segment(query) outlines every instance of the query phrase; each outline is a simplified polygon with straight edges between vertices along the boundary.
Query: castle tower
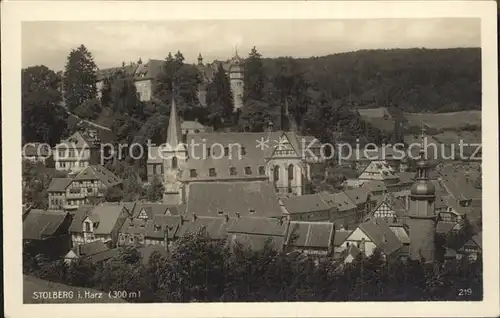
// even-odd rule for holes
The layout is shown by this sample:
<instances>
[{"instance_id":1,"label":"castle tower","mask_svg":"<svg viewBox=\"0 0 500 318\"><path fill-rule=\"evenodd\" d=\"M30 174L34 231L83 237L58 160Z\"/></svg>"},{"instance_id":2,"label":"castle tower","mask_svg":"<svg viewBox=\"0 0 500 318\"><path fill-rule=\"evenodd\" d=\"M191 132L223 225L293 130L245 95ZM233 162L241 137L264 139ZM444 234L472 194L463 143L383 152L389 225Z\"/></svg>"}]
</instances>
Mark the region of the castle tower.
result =
<instances>
[{"instance_id":1,"label":"castle tower","mask_svg":"<svg viewBox=\"0 0 500 318\"><path fill-rule=\"evenodd\" d=\"M410 253L410 259L417 260L424 258L426 262L433 262L435 255L435 238L437 217L435 211L435 187L429 180L429 163L425 158L421 149L421 158L417 163L417 175L416 180L411 189L409 208L409 215Z\"/></svg>"},{"instance_id":2,"label":"castle tower","mask_svg":"<svg viewBox=\"0 0 500 318\"><path fill-rule=\"evenodd\" d=\"M173 96L172 101L166 143L162 148L164 180L164 186L165 190L163 198L164 203L175 205L183 203L183 187L179 179L181 172L185 168L188 156L186 146L184 143L181 131L181 124L180 119L177 114L175 99Z\"/></svg>"},{"instance_id":3,"label":"castle tower","mask_svg":"<svg viewBox=\"0 0 500 318\"><path fill-rule=\"evenodd\" d=\"M200 52L199 55L197 59L199 67L200 66L204 65L203 64L203 58Z\"/></svg>"},{"instance_id":4,"label":"castle tower","mask_svg":"<svg viewBox=\"0 0 500 318\"><path fill-rule=\"evenodd\" d=\"M244 62L238 55L236 50L235 56L230 60L229 65L229 75L230 85L233 97L234 112L239 109L243 106L244 79L244 68L243 64Z\"/></svg>"}]
</instances>

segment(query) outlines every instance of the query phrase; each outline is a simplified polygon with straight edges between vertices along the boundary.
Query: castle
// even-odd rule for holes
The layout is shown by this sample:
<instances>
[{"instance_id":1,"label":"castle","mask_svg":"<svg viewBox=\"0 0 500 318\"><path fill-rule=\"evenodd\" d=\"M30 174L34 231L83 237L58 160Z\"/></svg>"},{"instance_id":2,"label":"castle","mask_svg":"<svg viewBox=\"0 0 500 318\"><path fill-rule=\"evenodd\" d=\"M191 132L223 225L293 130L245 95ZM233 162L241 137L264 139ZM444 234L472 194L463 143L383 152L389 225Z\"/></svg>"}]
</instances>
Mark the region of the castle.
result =
<instances>
[{"instance_id":1,"label":"castle","mask_svg":"<svg viewBox=\"0 0 500 318\"><path fill-rule=\"evenodd\" d=\"M215 61L209 64L203 64L203 59L201 53L199 54L197 68L199 70L202 81L198 88L198 98L201 105L206 106L206 93L207 86L213 79L220 64L228 76L233 97L234 110L240 109L243 105L244 81L244 60L240 58L237 52L232 58L226 61ZM140 62L120 67L102 69L97 72L97 76L98 80L97 85L98 97L100 98L105 79L110 77L120 71L127 75L132 77L141 101L148 101L153 99L155 83L159 75L162 71L165 61L163 60L150 59L145 63Z\"/></svg>"},{"instance_id":2,"label":"castle","mask_svg":"<svg viewBox=\"0 0 500 318\"><path fill-rule=\"evenodd\" d=\"M172 205L185 203L189 193L189 186L194 183L205 182L223 183L234 182L270 181L281 196L299 196L305 194L307 182L311 179L311 164L319 160L318 149L313 147L311 152L303 150L316 138L309 136L300 136L296 131L273 131L271 124L266 132L256 133L243 133L235 132L183 134L181 130L181 122L178 116L175 101L173 99L168 126L166 144L150 149L147 164L148 179L159 178L165 187L164 202Z\"/></svg>"}]
</instances>

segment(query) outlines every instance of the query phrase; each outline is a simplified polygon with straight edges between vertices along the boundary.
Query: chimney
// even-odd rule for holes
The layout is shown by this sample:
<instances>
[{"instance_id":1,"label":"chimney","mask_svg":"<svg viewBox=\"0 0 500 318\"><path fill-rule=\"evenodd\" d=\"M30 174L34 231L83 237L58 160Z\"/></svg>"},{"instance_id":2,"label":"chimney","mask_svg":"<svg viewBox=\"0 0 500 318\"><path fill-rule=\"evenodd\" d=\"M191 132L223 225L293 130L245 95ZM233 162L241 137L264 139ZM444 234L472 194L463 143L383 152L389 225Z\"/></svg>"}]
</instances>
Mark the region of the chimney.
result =
<instances>
[{"instance_id":1,"label":"chimney","mask_svg":"<svg viewBox=\"0 0 500 318\"><path fill-rule=\"evenodd\" d=\"M194 223L197 219L197 217L195 213L193 213L192 216L192 222Z\"/></svg>"}]
</instances>

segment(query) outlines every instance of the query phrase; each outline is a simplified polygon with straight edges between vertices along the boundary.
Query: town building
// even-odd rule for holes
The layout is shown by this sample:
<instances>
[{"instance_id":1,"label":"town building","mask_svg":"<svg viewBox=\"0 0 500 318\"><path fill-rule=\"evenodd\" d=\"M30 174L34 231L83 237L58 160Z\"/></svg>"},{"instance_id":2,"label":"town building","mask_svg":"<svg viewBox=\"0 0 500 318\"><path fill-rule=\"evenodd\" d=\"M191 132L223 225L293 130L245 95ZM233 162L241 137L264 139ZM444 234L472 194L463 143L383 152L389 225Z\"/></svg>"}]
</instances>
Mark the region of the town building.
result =
<instances>
[{"instance_id":1,"label":"town building","mask_svg":"<svg viewBox=\"0 0 500 318\"><path fill-rule=\"evenodd\" d=\"M116 247L118 240L118 233L126 219L130 217L130 212L123 203L102 203L95 206L80 206L73 216L73 220L69 229L72 238L73 246L101 240L110 248Z\"/></svg>"},{"instance_id":2,"label":"town building","mask_svg":"<svg viewBox=\"0 0 500 318\"><path fill-rule=\"evenodd\" d=\"M50 211L35 209L31 209L23 214L23 250L28 253L42 254L50 258L56 258L64 254L71 246L71 239L68 234L68 230L72 221L71 215L67 213L56 211Z\"/></svg>"},{"instance_id":3,"label":"town building","mask_svg":"<svg viewBox=\"0 0 500 318\"><path fill-rule=\"evenodd\" d=\"M64 262L68 265L78 260L84 260L92 264L102 262L119 255L119 250L115 248L116 249L111 249L101 240L91 242L77 245L69 251L64 257Z\"/></svg>"},{"instance_id":4,"label":"town building","mask_svg":"<svg viewBox=\"0 0 500 318\"><path fill-rule=\"evenodd\" d=\"M457 252L457 258L467 257L470 261L475 261L481 258L482 254L482 232L479 232L479 233L475 235L462 246Z\"/></svg>"},{"instance_id":5,"label":"town building","mask_svg":"<svg viewBox=\"0 0 500 318\"><path fill-rule=\"evenodd\" d=\"M299 251L307 255L329 256L334 252L334 243L335 225L331 222L316 222L290 221L285 244L286 252Z\"/></svg>"},{"instance_id":6,"label":"town building","mask_svg":"<svg viewBox=\"0 0 500 318\"><path fill-rule=\"evenodd\" d=\"M91 200L103 198L107 189L114 187L120 187L123 181L109 170L99 165L89 165L73 177L65 178L53 178L50 183L47 191L48 193L49 208L53 209L73 211L77 209L80 205L89 204Z\"/></svg>"},{"instance_id":7,"label":"town building","mask_svg":"<svg viewBox=\"0 0 500 318\"><path fill-rule=\"evenodd\" d=\"M400 257L401 248L403 247L403 244L391 229L387 222L382 219L375 218L360 224L355 230L350 233L341 246L341 250L347 250L351 245L355 245L366 257L370 257L377 248L382 254L386 258Z\"/></svg>"},{"instance_id":8,"label":"town building","mask_svg":"<svg viewBox=\"0 0 500 318\"><path fill-rule=\"evenodd\" d=\"M156 177L162 179L165 189L164 202L171 205L177 205L186 201L190 183L207 182L213 183L222 182L261 181L268 180L273 184L276 191L282 195L289 196L305 194L306 185L310 180L311 154L303 149L302 139L309 139L313 137L303 137L294 132L272 131L257 133L203 133L183 135L181 131L180 120L177 114L175 101L173 99L167 134L166 144L156 147L152 147L148 153L147 171L149 180Z\"/></svg>"},{"instance_id":9,"label":"town building","mask_svg":"<svg viewBox=\"0 0 500 318\"><path fill-rule=\"evenodd\" d=\"M92 165L100 164L101 156L100 141L97 132L93 130L87 131L78 131L72 134L72 135L55 146L53 155L56 170L72 172L73 173L77 173Z\"/></svg>"},{"instance_id":10,"label":"town building","mask_svg":"<svg viewBox=\"0 0 500 318\"><path fill-rule=\"evenodd\" d=\"M328 204L325 202L320 194L309 194L305 195L292 197L282 199L282 203L284 208L284 214L292 221L329 221L335 216L333 215L338 210L334 204Z\"/></svg>"},{"instance_id":11,"label":"town building","mask_svg":"<svg viewBox=\"0 0 500 318\"><path fill-rule=\"evenodd\" d=\"M248 217L240 217L227 229L227 236L230 246L233 246L238 243L253 250L261 250L266 247L266 243L270 247L277 251L282 251L284 247L287 237L287 233L289 225L287 221L282 218L274 219L270 218Z\"/></svg>"}]
</instances>

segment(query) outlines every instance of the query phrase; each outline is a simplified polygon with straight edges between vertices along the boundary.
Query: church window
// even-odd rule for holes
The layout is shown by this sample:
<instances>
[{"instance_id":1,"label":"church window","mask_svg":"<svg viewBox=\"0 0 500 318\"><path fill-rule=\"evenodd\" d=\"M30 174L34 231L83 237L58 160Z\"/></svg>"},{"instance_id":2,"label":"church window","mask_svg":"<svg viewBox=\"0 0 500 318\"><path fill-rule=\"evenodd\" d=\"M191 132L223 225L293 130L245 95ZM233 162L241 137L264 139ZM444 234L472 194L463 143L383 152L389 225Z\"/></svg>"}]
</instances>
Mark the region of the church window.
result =
<instances>
[{"instance_id":1,"label":"church window","mask_svg":"<svg viewBox=\"0 0 500 318\"><path fill-rule=\"evenodd\" d=\"M265 167L263 166L259 166L258 170L259 168L259 175L265 175Z\"/></svg>"},{"instance_id":2,"label":"church window","mask_svg":"<svg viewBox=\"0 0 500 318\"><path fill-rule=\"evenodd\" d=\"M230 175L233 176L237 174L236 169L235 167L230 167Z\"/></svg>"},{"instance_id":3,"label":"church window","mask_svg":"<svg viewBox=\"0 0 500 318\"><path fill-rule=\"evenodd\" d=\"M214 177L216 176L216 173L215 168L210 168L209 171L209 176Z\"/></svg>"},{"instance_id":4,"label":"church window","mask_svg":"<svg viewBox=\"0 0 500 318\"><path fill-rule=\"evenodd\" d=\"M288 167L288 178L289 180L293 180L294 178L294 168L293 164L290 164Z\"/></svg>"},{"instance_id":5,"label":"church window","mask_svg":"<svg viewBox=\"0 0 500 318\"><path fill-rule=\"evenodd\" d=\"M278 181L279 179L279 170L280 170L278 165L276 165L275 167L274 165L273 173L274 181Z\"/></svg>"},{"instance_id":6,"label":"church window","mask_svg":"<svg viewBox=\"0 0 500 318\"><path fill-rule=\"evenodd\" d=\"M245 174L247 175L251 175L252 174L251 167L247 166L246 168L245 166Z\"/></svg>"},{"instance_id":7,"label":"church window","mask_svg":"<svg viewBox=\"0 0 500 318\"><path fill-rule=\"evenodd\" d=\"M197 177L197 173L196 169L190 169L190 177L193 178Z\"/></svg>"},{"instance_id":8,"label":"church window","mask_svg":"<svg viewBox=\"0 0 500 318\"><path fill-rule=\"evenodd\" d=\"M172 159L172 169L177 169L177 157L174 156Z\"/></svg>"}]
</instances>

